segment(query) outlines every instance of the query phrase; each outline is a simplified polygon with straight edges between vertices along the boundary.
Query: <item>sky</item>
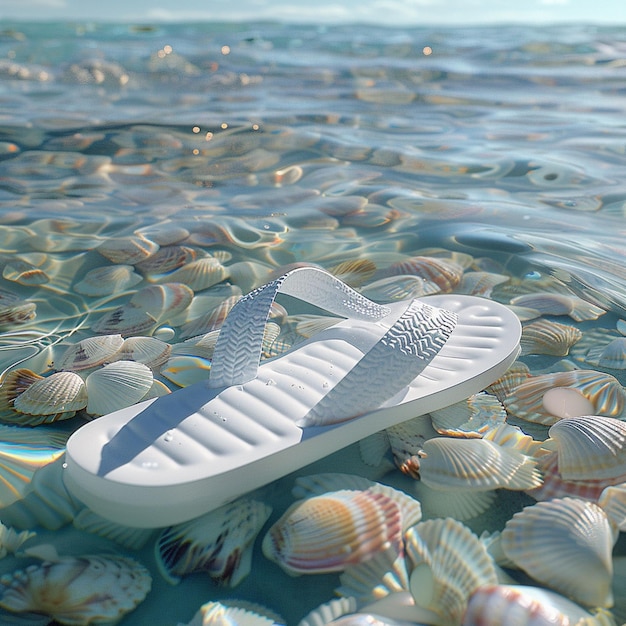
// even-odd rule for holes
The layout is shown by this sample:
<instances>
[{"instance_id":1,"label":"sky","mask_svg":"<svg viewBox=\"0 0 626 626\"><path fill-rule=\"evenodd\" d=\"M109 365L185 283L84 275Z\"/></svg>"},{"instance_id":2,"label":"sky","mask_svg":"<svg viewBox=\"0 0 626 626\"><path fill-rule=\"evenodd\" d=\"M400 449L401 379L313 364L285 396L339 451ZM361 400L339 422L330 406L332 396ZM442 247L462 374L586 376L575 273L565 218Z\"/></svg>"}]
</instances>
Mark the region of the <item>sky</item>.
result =
<instances>
[{"instance_id":1,"label":"sky","mask_svg":"<svg viewBox=\"0 0 626 626\"><path fill-rule=\"evenodd\" d=\"M527 23L555 23L574 22L608 24L626 24L626 0L229 0L0 0L0 19L35 20L149 22L164 21L220 21L266 19L288 22L342 23L361 22L393 25Z\"/></svg>"}]
</instances>

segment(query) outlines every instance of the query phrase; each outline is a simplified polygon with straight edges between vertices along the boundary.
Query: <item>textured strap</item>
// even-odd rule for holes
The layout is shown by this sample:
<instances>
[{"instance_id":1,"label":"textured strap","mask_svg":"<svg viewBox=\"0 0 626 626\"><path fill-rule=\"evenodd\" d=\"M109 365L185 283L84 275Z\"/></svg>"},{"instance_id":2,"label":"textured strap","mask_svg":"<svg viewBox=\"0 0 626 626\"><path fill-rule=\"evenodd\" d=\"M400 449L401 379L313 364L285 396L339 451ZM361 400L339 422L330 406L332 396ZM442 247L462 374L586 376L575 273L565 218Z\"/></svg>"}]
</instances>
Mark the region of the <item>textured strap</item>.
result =
<instances>
[{"instance_id":1,"label":"textured strap","mask_svg":"<svg viewBox=\"0 0 626 626\"><path fill-rule=\"evenodd\" d=\"M425 368L439 352L456 327L458 317L455 313L413 300L407 309L381 339L369 350L343 379L312 408L299 425L308 425L336 423L377 408L412 382Z\"/></svg>"},{"instance_id":2,"label":"textured strap","mask_svg":"<svg viewBox=\"0 0 626 626\"><path fill-rule=\"evenodd\" d=\"M264 329L273 303L278 293L281 292L308 302L333 314L355 319L376 321L389 313L389 309L366 298L323 269L312 267L301 267L293 270L242 297L230 311L220 331L214 352L208 386L215 388L242 384L256 377L260 361Z\"/></svg>"}]
</instances>

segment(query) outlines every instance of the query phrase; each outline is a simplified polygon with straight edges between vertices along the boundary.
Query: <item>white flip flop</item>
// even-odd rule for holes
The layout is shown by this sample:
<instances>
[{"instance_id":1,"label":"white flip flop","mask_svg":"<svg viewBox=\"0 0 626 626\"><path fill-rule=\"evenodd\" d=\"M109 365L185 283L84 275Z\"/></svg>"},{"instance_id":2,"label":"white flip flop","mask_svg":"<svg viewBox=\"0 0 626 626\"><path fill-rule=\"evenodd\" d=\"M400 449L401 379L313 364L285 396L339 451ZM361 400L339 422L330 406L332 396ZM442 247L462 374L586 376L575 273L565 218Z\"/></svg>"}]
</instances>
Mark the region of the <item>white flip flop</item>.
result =
<instances>
[{"instance_id":1,"label":"white flip flop","mask_svg":"<svg viewBox=\"0 0 626 626\"><path fill-rule=\"evenodd\" d=\"M518 356L521 328L517 317L503 305L473 296L441 295L383 305L372 302L323 270L308 267L295 269L242 298L231 311L220 332L208 380L101 417L78 429L67 442L65 482L71 493L100 515L128 526L159 527L187 521L380 430L463 399L483 389L501 375ZM274 299L280 291L347 318L279 357L259 363L264 326Z\"/></svg>"}]
</instances>

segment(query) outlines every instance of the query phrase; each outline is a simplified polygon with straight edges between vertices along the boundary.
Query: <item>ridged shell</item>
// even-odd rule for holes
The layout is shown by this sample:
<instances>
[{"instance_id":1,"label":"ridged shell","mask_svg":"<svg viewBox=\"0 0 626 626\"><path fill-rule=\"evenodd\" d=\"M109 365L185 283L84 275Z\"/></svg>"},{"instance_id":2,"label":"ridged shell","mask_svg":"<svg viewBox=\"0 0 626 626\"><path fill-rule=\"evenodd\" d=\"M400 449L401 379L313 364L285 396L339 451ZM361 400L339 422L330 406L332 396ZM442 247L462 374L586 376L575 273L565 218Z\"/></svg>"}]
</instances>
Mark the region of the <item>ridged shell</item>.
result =
<instances>
[{"instance_id":1,"label":"ridged shell","mask_svg":"<svg viewBox=\"0 0 626 626\"><path fill-rule=\"evenodd\" d=\"M190 262L175 270L167 275L169 281L182 283L186 285L195 292L207 289L228 277L228 272L224 266L216 259L212 257L203 257Z\"/></svg>"},{"instance_id":2,"label":"ridged shell","mask_svg":"<svg viewBox=\"0 0 626 626\"><path fill-rule=\"evenodd\" d=\"M388 445L391 449L394 462L401 472L410 476L415 479L419 478L420 455L425 441L433 437L438 433L433 429L428 414L411 419L389 428L385 429L384 433L387 439Z\"/></svg>"},{"instance_id":3,"label":"ridged shell","mask_svg":"<svg viewBox=\"0 0 626 626\"><path fill-rule=\"evenodd\" d=\"M421 522L411 528L405 535L405 543L409 573L409 588L417 606L432 610L440 616L442 626L452 626L460 622L465 611L469 597L479 586L497 583L497 575L493 561L485 547L471 530L461 523L450 518Z\"/></svg>"},{"instance_id":4,"label":"ridged shell","mask_svg":"<svg viewBox=\"0 0 626 626\"><path fill-rule=\"evenodd\" d=\"M458 286L455 290L456 293L486 297L490 297L493 289L498 285L508 282L509 276L496 273L480 271L473 271L464 273Z\"/></svg>"},{"instance_id":5,"label":"ridged shell","mask_svg":"<svg viewBox=\"0 0 626 626\"><path fill-rule=\"evenodd\" d=\"M142 399L151 388L153 380L152 371L146 365L129 361L117 361L101 368L91 373L86 380L88 399L86 410L90 415L104 415L119 409L128 407Z\"/></svg>"},{"instance_id":6,"label":"ridged shell","mask_svg":"<svg viewBox=\"0 0 626 626\"><path fill-rule=\"evenodd\" d=\"M48 283L50 279L46 272L40 268L35 266L24 260L17 258L9 261L2 269L2 277L7 280L24 285L34 286Z\"/></svg>"},{"instance_id":7,"label":"ridged shell","mask_svg":"<svg viewBox=\"0 0 626 626\"><path fill-rule=\"evenodd\" d=\"M519 490L540 486L541 480L534 460L512 448L505 448L484 439L463 439L436 437L425 442L423 449L423 457L420 462L420 477L425 484L433 488L444 489L461 489L486 490L500 488Z\"/></svg>"},{"instance_id":8,"label":"ridged shell","mask_svg":"<svg viewBox=\"0 0 626 626\"><path fill-rule=\"evenodd\" d=\"M37 306L35 302L30 302L22 300L16 295L8 291L0 290L0 328L5 328L12 329L14 325L18 325L26 323L35 319Z\"/></svg>"},{"instance_id":9,"label":"ridged shell","mask_svg":"<svg viewBox=\"0 0 626 626\"><path fill-rule=\"evenodd\" d=\"M69 372L55 372L49 376L36 381L23 392L16 397L13 404L15 409L20 412L32 415L50 415L81 410L87 405L87 393L85 383L77 373Z\"/></svg>"},{"instance_id":10,"label":"ridged shell","mask_svg":"<svg viewBox=\"0 0 626 626\"><path fill-rule=\"evenodd\" d=\"M211 361L200 357L182 355L184 356L173 356L161 367L160 372L161 375L179 387L186 387L209 378L211 367Z\"/></svg>"},{"instance_id":11,"label":"ridged shell","mask_svg":"<svg viewBox=\"0 0 626 626\"><path fill-rule=\"evenodd\" d=\"M532 308L537 310L546 315L568 315L575 321L595 320L607 311L574 295L546 292L536 292L534 293L525 294L512 298L511 304Z\"/></svg>"},{"instance_id":12,"label":"ridged shell","mask_svg":"<svg viewBox=\"0 0 626 626\"><path fill-rule=\"evenodd\" d=\"M262 606L252 603L234 600L225 600L223 601L210 601L203 605L194 618L187 626L283 626L287 623L281 617Z\"/></svg>"},{"instance_id":13,"label":"ridged shell","mask_svg":"<svg viewBox=\"0 0 626 626\"><path fill-rule=\"evenodd\" d=\"M183 339L199 335L203 335L212 331L217 330L221 327L228 314L232 308L242 296L234 295L227 298L206 314L191 320L181 326L179 336Z\"/></svg>"},{"instance_id":14,"label":"ridged shell","mask_svg":"<svg viewBox=\"0 0 626 626\"><path fill-rule=\"evenodd\" d=\"M622 532L626 532L626 482L617 485L606 487L601 494L598 500L598 504L605 512L610 521Z\"/></svg>"},{"instance_id":15,"label":"ridged shell","mask_svg":"<svg viewBox=\"0 0 626 626\"><path fill-rule=\"evenodd\" d=\"M375 263L371 259L362 258L343 262L328 269L328 271L341 280L354 288L357 288L368 282L374 275L377 268Z\"/></svg>"},{"instance_id":16,"label":"ridged shell","mask_svg":"<svg viewBox=\"0 0 626 626\"><path fill-rule=\"evenodd\" d=\"M541 354L557 356L564 356L568 354L571 347L582 338L583 334L578 328L544 319L523 326L520 344L522 349L522 355L535 354Z\"/></svg>"},{"instance_id":17,"label":"ridged shell","mask_svg":"<svg viewBox=\"0 0 626 626\"><path fill-rule=\"evenodd\" d=\"M526 507L507 522L501 534L501 545L507 557L534 579L575 600L590 607L609 607L614 603L611 590L613 534L607 517L603 510L595 504L572 498L561 498Z\"/></svg>"},{"instance_id":18,"label":"ridged shell","mask_svg":"<svg viewBox=\"0 0 626 626\"><path fill-rule=\"evenodd\" d=\"M77 557L64 557L55 562L46 562L3 576L0 580L0 607L15 612L32 612L41 613L69 626L118 620L142 602L151 588L151 578L147 569L129 557L92 555Z\"/></svg>"},{"instance_id":19,"label":"ridged shell","mask_svg":"<svg viewBox=\"0 0 626 626\"><path fill-rule=\"evenodd\" d=\"M543 397L547 390L557 387L568 387L575 388L587 398L594 406L594 415L617 416L624 410L626 395L621 384L612 375L592 370L573 370L575 371L559 372L534 376L518 386L508 395L502 399L507 411L515 416L525 420L546 425L553 425L559 418L549 413L545 408L543 402Z\"/></svg>"},{"instance_id":20,"label":"ridged shell","mask_svg":"<svg viewBox=\"0 0 626 626\"><path fill-rule=\"evenodd\" d=\"M106 267L101 267L90 270L74 287L75 291L80 294L90 296L103 296L118 293L134 286L143 280L141 276L135 272L133 266L120 264Z\"/></svg>"},{"instance_id":21,"label":"ridged shell","mask_svg":"<svg viewBox=\"0 0 626 626\"><path fill-rule=\"evenodd\" d=\"M103 537L112 541L123 547L133 550L140 550L154 534L154 529L145 529L125 526L110 521L100 516L89 509L85 508L77 514L73 520L74 527L80 530Z\"/></svg>"},{"instance_id":22,"label":"ridged shell","mask_svg":"<svg viewBox=\"0 0 626 626\"><path fill-rule=\"evenodd\" d=\"M380 279L370 283L361 288L361 293L368 298L378 302L388 302L415 298L438 293L440 290L439 286L435 283L417 276L403 275L397 275Z\"/></svg>"},{"instance_id":23,"label":"ridged shell","mask_svg":"<svg viewBox=\"0 0 626 626\"><path fill-rule=\"evenodd\" d=\"M460 521L468 520L480 515L489 509L495 501L497 492L493 490L487 491L479 491L462 488L456 489L446 489L432 488L420 481L414 483L414 492L416 497L420 502L424 512L424 516L428 518L441 518L450 517Z\"/></svg>"},{"instance_id":24,"label":"ridged shell","mask_svg":"<svg viewBox=\"0 0 626 626\"><path fill-rule=\"evenodd\" d=\"M148 258L158 251L159 245L145 237L140 235L134 235L122 237L113 237L102 243L96 249L99 253L113 263L133 265Z\"/></svg>"},{"instance_id":25,"label":"ridged shell","mask_svg":"<svg viewBox=\"0 0 626 626\"><path fill-rule=\"evenodd\" d=\"M567 480L591 480L608 479L624 475L626 481L626 422L614 418L598 416L582 416L562 419L550 428L549 435L555 442L558 455L558 466L561 476Z\"/></svg>"},{"instance_id":26,"label":"ridged shell","mask_svg":"<svg viewBox=\"0 0 626 626\"><path fill-rule=\"evenodd\" d=\"M197 253L194 249L185 246L175 245L169 245L160 248L157 252L144 261L139 262L135 265L136 269L146 275L161 274L173 271L196 259Z\"/></svg>"},{"instance_id":27,"label":"ridged shell","mask_svg":"<svg viewBox=\"0 0 626 626\"><path fill-rule=\"evenodd\" d=\"M521 361L515 361L503 375L486 388L487 392L494 395L503 403L505 398L517 387L528 380L531 377L530 370L526 364Z\"/></svg>"},{"instance_id":28,"label":"ridged shell","mask_svg":"<svg viewBox=\"0 0 626 626\"><path fill-rule=\"evenodd\" d=\"M453 261L445 259L426 256L414 256L394 264L388 268L387 272L391 275L415 275L437 285L443 293L448 293L454 290L460 282L465 269L459 264Z\"/></svg>"},{"instance_id":29,"label":"ridged shell","mask_svg":"<svg viewBox=\"0 0 626 626\"><path fill-rule=\"evenodd\" d=\"M298 624L298 626L324 626L345 615L355 613L357 608L357 604L355 598L337 598L321 605L308 613Z\"/></svg>"},{"instance_id":30,"label":"ridged shell","mask_svg":"<svg viewBox=\"0 0 626 626\"><path fill-rule=\"evenodd\" d=\"M60 357L55 360L54 367L58 370L80 371L88 369L104 364L122 347L124 340L120 334L114 334L86 338L75 344L67 347Z\"/></svg>"},{"instance_id":31,"label":"ridged shell","mask_svg":"<svg viewBox=\"0 0 626 626\"><path fill-rule=\"evenodd\" d=\"M293 574L330 572L343 570L346 566L364 561L394 545L400 551L402 528L402 518L399 506L390 498L382 494L363 491L341 490L295 502L270 529L264 538L262 546L266 557L276 562L287 572Z\"/></svg>"},{"instance_id":32,"label":"ridged shell","mask_svg":"<svg viewBox=\"0 0 626 626\"><path fill-rule=\"evenodd\" d=\"M141 309L161 323L168 321L185 311L192 302L194 295L193 290L188 286L179 282L168 282L163 284L147 286L136 292L130 300L129 305Z\"/></svg>"},{"instance_id":33,"label":"ridged shell","mask_svg":"<svg viewBox=\"0 0 626 626\"><path fill-rule=\"evenodd\" d=\"M611 331L600 328L589 330L581 341L572 352L573 358L584 362L592 366L610 369L622 370L626 369L626 337L617 334Z\"/></svg>"},{"instance_id":34,"label":"ridged shell","mask_svg":"<svg viewBox=\"0 0 626 626\"><path fill-rule=\"evenodd\" d=\"M151 337L138 336L126 338L118 351L115 355L115 360L127 360L142 363L153 369L161 365L166 362L171 352L171 346L157 338Z\"/></svg>"},{"instance_id":35,"label":"ridged shell","mask_svg":"<svg viewBox=\"0 0 626 626\"><path fill-rule=\"evenodd\" d=\"M17 532L13 529L6 526L0 522L0 559L5 558L9 553L14 554L19 550L23 543L36 536L36 532L26 531Z\"/></svg>"},{"instance_id":36,"label":"ridged shell","mask_svg":"<svg viewBox=\"0 0 626 626\"><path fill-rule=\"evenodd\" d=\"M91 330L95 333L105 335L118 334L124 337L147 334L157 325L158 321L155 317L141 308L128 304L119 307L97 319L91 326Z\"/></svg>"},{"instance_id":37,"label":"ridged shell","mask_svg":"<svg viewBox=\"0 0 626 626\"><path fill-rule=\"evenodd\" d=\"M164 222L151 225L135 232L136 236L147 238L161 246L168 246L182 241L190 235L189 231L184 227L171 222Z\"/></svg>"},{"instance_id":38,"label":"ridged shell","mask_svg":"<svg viewBox=\"0 0 626 626\"><path fill-rule=\"evenodd\" d=\"M181 342L171 345L171 351L172 356L194 356L209 360L212 358L219 333L219 329L202 335L198 335Z\"/></svg>"},{"instance_id":39,"label":"ridged shell","mask_svg":"<svg viewBox=\"0 0 626 626\"><path fill-rule=\"evenodd\" d=\"M261 502L248 499L240 499L189 522L166 528L161 534L155 545L155 559L161 573L170 584L177 584L183 576L195 572L206 571L210 577L223 586L236 587L249 573L251 568L252 552L255 539L272 512L272 508Z\"/></svg>"},{"instance_id":40,"label":"ridged shell","mask_svg":"<svg viewBox=\"0 0 626 626\"><path fill-rule=\"evenodd\" d=\"M506 412L500 402L495 396L483 393L479 393L471 396L465 400L454 404L446 408L430 413L433 426L439 434L466 436L473 434L481 434L504 423L506 419Z\"/></svg>"},{"instance_id":41,"label":"ridged shell","mask_svg":"<svg viewBox=\"0 0 626 626\"><path fill-rule=\"evenodd\" d=\"M486 585L477 589L470 598L462 624L464 626L570 626L591 615L572 602L555 593L544 589L519 585Z\"/></svg>"}]
</instances>

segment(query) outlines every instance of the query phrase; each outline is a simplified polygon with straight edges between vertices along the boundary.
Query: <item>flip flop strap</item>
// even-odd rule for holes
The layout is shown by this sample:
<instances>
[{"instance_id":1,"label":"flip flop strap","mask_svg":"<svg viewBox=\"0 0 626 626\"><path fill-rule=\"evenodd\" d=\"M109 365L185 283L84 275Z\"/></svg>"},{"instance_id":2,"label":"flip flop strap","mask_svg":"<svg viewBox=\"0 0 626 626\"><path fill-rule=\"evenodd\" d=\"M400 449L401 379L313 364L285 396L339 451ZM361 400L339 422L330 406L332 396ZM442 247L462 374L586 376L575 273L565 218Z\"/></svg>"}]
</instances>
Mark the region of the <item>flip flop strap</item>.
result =
<instances>
[{"instance_id":1,"label":"flip flop strap","mask_svg":"<svg viewBox=\"0 0 626 626\"><path fill-rule=\"evenodd\" d=\"M281 292L308 302L333 314L355 319L377 321L389 313L389 308L369 300L323 269L312 267L303 267L292 270L241 298L229 313L220 331L214 352L209 382L211 388L225 387L244 383L256 377L260 361L264 329L277 294Z\"/></svg>"}]
</instances>

